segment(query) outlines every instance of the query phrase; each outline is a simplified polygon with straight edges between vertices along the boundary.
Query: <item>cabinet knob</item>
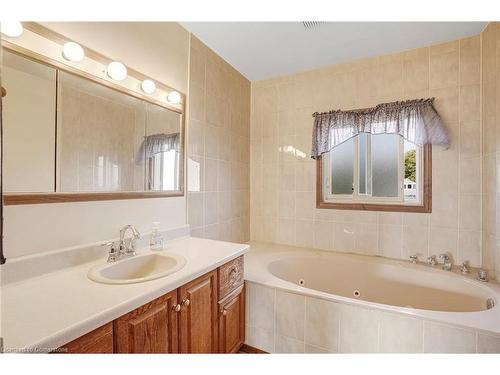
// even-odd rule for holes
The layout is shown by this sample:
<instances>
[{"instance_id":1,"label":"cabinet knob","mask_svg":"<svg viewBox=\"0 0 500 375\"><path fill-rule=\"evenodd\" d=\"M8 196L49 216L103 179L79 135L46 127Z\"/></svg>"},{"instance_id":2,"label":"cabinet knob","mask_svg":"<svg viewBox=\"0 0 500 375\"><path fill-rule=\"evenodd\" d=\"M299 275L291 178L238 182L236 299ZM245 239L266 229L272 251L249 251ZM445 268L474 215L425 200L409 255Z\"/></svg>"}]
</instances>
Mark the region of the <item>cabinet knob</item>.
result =
<instances>
[{"instance_id":1,"label":"cabinet knob","mask_svg":"<svg viewBox=\"0 0 500 375\"><path fill-rule=\"evenodd\" d=\"M187 306L186 307L190 305L190 300L188 299L186 299L181 302L183 306Z\"/></svg>"},{"instance_id":2,"label":"cabinet knob","mask_svg":"<svg viewBox=\"0 0 500 375\"><path fill-rule=\"evenodd\" d=\"M227 314L227 310L225 309L223 309L222 314L224 316L228 315Z\"/></svg>"},{"instance_id":3,"label":"cabinet knob","mask_svg":"<svg viewBox=\"0 0 500 375\"><path fill-rule=\"evenodd\" d=\"M172 306L172 310L176 311L174 312L179 312L181 310L181 306L180 304L176 304Z\"/></svg>"}]
</instances>

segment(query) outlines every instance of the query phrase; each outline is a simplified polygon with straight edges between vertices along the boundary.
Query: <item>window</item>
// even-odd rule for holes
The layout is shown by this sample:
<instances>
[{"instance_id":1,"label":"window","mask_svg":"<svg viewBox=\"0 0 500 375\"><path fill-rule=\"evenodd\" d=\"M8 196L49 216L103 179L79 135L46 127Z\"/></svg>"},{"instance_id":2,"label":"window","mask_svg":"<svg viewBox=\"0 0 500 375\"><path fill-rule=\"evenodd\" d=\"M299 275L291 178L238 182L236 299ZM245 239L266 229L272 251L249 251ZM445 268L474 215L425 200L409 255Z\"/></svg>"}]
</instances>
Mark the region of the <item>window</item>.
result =
<instances>
[{"instance_id":1,"label":"window","mask_svg":"<svg viewBox=\"0 0 500 375\"><path fill-rule=\"evenodd\" d=\"M148 171L148 185L147 189L152 191L175 190L178 183L178 163L179 153L175 150L168 150L170 151L160 152L149 158Z\"/></svg>"},{"instance_id":2,"label":"window","mask_svg":"<svg viewBox=\"0 0 500 375\"><path fill-rule=\"evenodd\" d=\"M318 208L355 209L392 211L431 212L430 194L431 172L431 145L419 146L406 140L398 134L378 134L360 133L333 148L318 159L318 174L321 178L317 178L318 202Z\"/></svg>"}]
</instances>

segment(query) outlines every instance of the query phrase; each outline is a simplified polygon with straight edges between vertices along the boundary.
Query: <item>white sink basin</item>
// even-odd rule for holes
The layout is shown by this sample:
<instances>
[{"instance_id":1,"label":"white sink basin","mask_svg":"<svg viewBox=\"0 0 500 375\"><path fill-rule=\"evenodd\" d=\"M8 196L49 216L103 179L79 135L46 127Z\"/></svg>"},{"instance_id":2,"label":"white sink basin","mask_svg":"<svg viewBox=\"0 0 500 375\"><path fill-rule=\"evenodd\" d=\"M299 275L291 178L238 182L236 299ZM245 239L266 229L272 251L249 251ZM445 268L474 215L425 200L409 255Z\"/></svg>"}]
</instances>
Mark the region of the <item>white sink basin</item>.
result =
<instances>
[{"instance_id":1,"label":"white sink basin","mask_svg":"<svg viewBox=\"0 0 500 375\"><path fill-rule=\"evenodd\" d=\"M100 283L111 284L128 284L144 282L164 277L178 271L184 267L186 263L185 258L179 255L174 254L156 253L149 252L120 260L116 262L99 265L93 267L89 270L88 275L89 279Z\"/></svg>"}]
</instances>

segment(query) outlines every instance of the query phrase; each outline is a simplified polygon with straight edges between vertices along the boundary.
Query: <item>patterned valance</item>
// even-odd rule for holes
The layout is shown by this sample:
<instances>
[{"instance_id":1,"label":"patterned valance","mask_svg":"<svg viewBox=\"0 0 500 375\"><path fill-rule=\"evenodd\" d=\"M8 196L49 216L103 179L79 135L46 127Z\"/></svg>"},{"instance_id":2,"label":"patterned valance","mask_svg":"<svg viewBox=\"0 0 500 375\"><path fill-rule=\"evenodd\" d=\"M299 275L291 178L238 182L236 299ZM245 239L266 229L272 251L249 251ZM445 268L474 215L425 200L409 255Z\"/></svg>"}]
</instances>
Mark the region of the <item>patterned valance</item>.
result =
<instances>
[{"instance_id":1,"label":"patterned valance","mask_svg":"<svg viewBox=\"0 0 500 375\"><path fill-rule=\"evenodd\" d=\"M431 144L449 145L449 139L446 129L439 115L433 105L434 98L430 98L380 104L375 107L366 109L345 111L339 110L313 114L314 121L311 158L316 159L322 154L328 152L334 147L363 132L373 134L399 134L407 140L418 145Z\"/></svg>"},{"instance_id":2,"label":"patterned valance","mask_svg":"<svg viewBox=\"0 0 500 375\"><path fill-rule=\"evenodd\" d=\"M150 158L159 153L163 152L167 152L171 150L179 151L179 133L163 134L165 133L160 133L146 136L140 148L137 158L137 162L139 163L146 159Z\"/></svg>"}]
</instances>

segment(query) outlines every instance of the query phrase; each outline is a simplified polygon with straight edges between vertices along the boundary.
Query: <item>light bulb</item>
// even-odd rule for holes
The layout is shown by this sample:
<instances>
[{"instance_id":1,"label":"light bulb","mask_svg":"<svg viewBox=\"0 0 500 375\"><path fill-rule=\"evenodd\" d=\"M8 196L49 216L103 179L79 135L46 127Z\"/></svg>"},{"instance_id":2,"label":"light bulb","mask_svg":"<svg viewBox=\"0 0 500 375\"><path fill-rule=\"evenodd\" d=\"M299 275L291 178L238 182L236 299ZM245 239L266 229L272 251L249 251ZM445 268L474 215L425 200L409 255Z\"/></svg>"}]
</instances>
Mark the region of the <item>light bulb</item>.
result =
<instances>
[{"instance_id":1,"label":"light bulb","mask_svg":"<svg viewBox=\"0 0 500 375\"><path fill-rule=\"evenodd\" d=\"M170 103L175 104L179 104L181 101L181 96L179 92L175 91L171 91L167 96L167 101Z\"/></svg>"},{"instance_id":2,"label":"light bulb","mask_svg":"<svg viewBox=\"0 0 500 375\"><path fill-rule=\"evenodd\" d=\"M76 62L82 61L85 55L83 48L77 43L73 42L68 42L63 45L63 47L62 56L67 60L69 61Z\"/></svg>"},{"instance_id":3,"label":"light bulb","mask_svg":"<svg viewBox=\"0 0 500 375\"><path fill-rule=\"evenodd\" d=\"M19 37L23 32L23 27L21 23L21 22L16 21L12 22L7 21L3 21L0 23L0 27L1 33L9 37Z\"/></svg>"},{"instance_id":4,"label":"light bulb","mask_svg":"<svg viewBox=\"0 0 500 375\"><path fill-rule=\"evenodd\" d=\"M148 94L150 94L154 93L156 89L156 85L155 82L149 79L145 79L147 80L142 81L141 86L142 91Z\"/></svg>"},{"instance_id":5,"label":"light bulb","mask_svg":"<svg viewBox=\"0 0 500 375\"><path fill-rule=\"evenodd\" d=\"M120 63L122 62L113 61L108 65L107 70L107 74L111 79L115 80L120 81L124 80L127 76L127 69L124 64Z\"/></svg>"}]
</instances>

